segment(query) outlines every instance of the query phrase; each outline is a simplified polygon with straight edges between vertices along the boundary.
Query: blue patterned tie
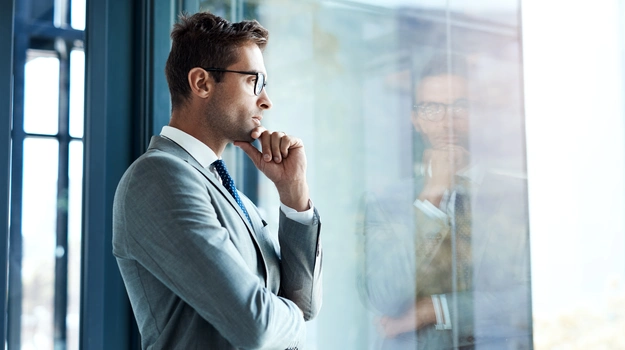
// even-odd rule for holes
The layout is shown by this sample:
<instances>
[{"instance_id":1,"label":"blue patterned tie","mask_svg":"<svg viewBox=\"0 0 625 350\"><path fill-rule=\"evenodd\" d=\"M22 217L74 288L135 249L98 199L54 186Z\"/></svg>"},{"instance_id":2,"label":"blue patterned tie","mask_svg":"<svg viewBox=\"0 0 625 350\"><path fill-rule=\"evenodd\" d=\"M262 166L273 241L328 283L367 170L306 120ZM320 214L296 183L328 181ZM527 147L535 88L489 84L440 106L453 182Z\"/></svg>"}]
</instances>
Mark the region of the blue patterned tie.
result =
<instances>
[{"instance_id":1,"label":"blue patterned tie","mask_svg":"<svg viewBox=\"0 0 625 350\"><path fill-rule=\"evenodd\" d=\"M250 223L251 225L251 219L237 192L234 182L227 170L227 169L223 160L218 160L212 163L217 171L222 180L223 185L233 197L240 207Z\"/></svg>"}]
</instances>

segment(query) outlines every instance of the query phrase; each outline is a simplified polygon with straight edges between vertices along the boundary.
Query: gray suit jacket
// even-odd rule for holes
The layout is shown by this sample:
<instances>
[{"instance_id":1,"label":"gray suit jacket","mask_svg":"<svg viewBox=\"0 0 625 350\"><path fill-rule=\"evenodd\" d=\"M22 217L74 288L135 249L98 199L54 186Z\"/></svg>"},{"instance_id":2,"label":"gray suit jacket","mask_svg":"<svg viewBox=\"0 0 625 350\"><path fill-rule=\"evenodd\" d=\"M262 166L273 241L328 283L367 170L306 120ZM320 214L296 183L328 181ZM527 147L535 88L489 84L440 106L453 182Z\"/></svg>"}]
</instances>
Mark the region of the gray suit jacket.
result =
<instances>
[{"instance_id":1,"label":"gray suit jacket","mask_svg":"<svg viewBox=\"0 0 625 350\"><path fill-rule=\"evenodd\" d=\"M281 211L278 235L271 233L251 200L239 193L253 221L251 225L236 202L213 174L205 169L181 147L166 138L154 136L146 153L129 167L118 185L113 208L113 253L116 257L141 334L143 349L281 349L302 347L305 339L305 322L317 314L321 304L321 248L319 242L320 222L316 210L312 225L304 225L289 219Z\"/></svg>"}]
</instances>

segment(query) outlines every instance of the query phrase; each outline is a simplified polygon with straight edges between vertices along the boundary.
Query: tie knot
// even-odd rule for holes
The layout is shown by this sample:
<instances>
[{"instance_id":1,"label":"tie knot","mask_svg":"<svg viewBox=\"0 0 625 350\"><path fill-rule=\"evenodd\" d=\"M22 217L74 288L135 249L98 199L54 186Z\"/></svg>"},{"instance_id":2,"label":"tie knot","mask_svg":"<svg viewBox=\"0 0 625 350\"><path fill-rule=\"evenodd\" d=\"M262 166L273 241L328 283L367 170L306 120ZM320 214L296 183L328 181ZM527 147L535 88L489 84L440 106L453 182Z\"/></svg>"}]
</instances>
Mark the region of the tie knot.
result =
<instances>
[{"instance_id":1,"label":"tie knot","mask_svg":"<svg viewBox=\"0 0 625 350\"><path fill-rule=\"evenodd\" d=\"M219 159L215 161L212 164L218 172L219 173L221 174L222 171L228 174L228 173L227 169L223 160Z\"/></svg>"},{"instance_id":2,"label":"tie knot","mask_svg":"<svg viewBox=\"0 0 625 350\"><path fill-rule=\"evenodd\" d=\"M212 163L214 165L215 169L219 175L222 180L222 184L230 191L235 191L234 189L235 187L234 182L227 169L225 165L224 161L220 159Z\"/></svg>"}]
</instances>

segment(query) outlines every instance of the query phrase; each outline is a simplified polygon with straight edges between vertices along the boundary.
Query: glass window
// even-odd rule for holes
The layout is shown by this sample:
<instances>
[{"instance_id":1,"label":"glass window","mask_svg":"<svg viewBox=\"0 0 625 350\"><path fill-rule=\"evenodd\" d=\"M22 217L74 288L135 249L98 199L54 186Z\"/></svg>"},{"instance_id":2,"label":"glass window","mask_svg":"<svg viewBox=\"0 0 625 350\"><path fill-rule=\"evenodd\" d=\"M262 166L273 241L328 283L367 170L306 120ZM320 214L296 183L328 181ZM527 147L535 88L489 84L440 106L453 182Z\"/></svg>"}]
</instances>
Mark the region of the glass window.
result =
<instances>
[{"instance_id":1,"label":"glass window","mask_svg":"<svg viewBox=\"0 0 625 350\"><path fill-rule=\"evenodd\" d=\"M370 1L351 2L333 1L284 2L267 0L236 3L204 2L199 6L231 19L256 18L271 32L271 40L264 53L270 84L267 89L274 106L263 121L269 129L285 130L302 138L306 145L313 202L321 210L324 224L324 307L318 318L308 324L308 347L312 349L392 349L415 348L426 343L433 349L474 344L523 348L531 346L532 333L528 227L519 26L517 3L495 5L485 2L472 6L444 2ZM261 175L259 186L259 205L264 213L275 213L280 203L273 185ZM266 219L275 228L277 217L268 215ZM416 325L415 314L423 320Z\"/></svg>"},{"instance_id":2,"label":"glass window","mask_svg":"<svg viewBox=\"0 0 625 350\"><path fill-rule=\"evenodd\" d=\"M57 141L53 139L35 138L28 138L24 140L22 220L23 255L22 260L22 317L21 344L23 349L41 349L54 347L54 337L53 330L55 269L56 255L63 252L56 251L57 197L58 163L59 154Z\"/></svg>"},{"instance_id":3,"label":"glass window","mask_svg":"<svg viewBox=\"0 0 625 350\"><path fill-rule=\"evenodd\" d=\"M67 249L68 259L68 281L67 324L67 350L75 350L79 349L80 295L81 287L80 283L81 269L82 227L82 194L83 172L83 141L72 141L69 145L69 175L68 198L68 245Z\"/></svg>"},{"instance_id":4,"label":"glass window","mask_svg":"<svg viewBox=\"0 0 625 350\"><path fill-rule=\"evenodd\" d=\"M86 21L85 19L86 11L86 0L71 0L71 26L75 29L80 30L84 30Z\"/></svg>"},{"instance_id":5,"label":"glass window","mask_svg":"<svg viewBox=\"0 0 625 350\"><path fill-rule=\"evenodd\" d=\"M616 349L625 347L622 331L625 326L625 181L624 68L623 3L616 1L598 2L591 7L579 5L567 6L565 13L557 2L537 3L523 2L524 68L528 166L532 253L532 287L536 348L544 349L561 348L601 348ZM562 17L554 27L553 18ZM586 24L582 27L578 26L581 20Z\"/></svg>"},{"instance_id":6,"label":"glass window","mask_svg":"<svg viewBox=\"0 0 625 350\"><path fill-rule=\"evenodd\" d=\"M69 111L70 115L69 132L72 137L81 138L84 132L84 86L85 78L84 74L85 68L85 58L84 51L79 49L71 50L70 59L70 100Z\"/></svg>"},{"instance_id":7,"label":"glass window","mask_svg":"<svg viewBox=\"0 0 625 350\"><path fill-rule=\"evenodd\" d=\"M443 349L467 346L475 349L621 348L625 301L625 138L623 5L614 0L591 7L567 4L566 14L558 2L540 3L486 0L472 1L413 0L307 1L253 0L249 1L197 1L197 10L208 10L232 20L256 19L269 30L271 39L263 54L268 73L267 92L274 105L262 121L268 129L282 130L300 137L306 145L311 196L322 217L324 256L324 305L319 316L308 324L308 349ZM271 228L277 226L278 196L271 181L259 176L259 206Z\"/></svg>"},{"instance_id":8,"label":"glass window","mask_svg":"<svg viewBox=\"0 0 625 350\"><path fill-rule=\"evenodd\" d=\"M24 131L28 133L52 135L58 133L59 93L59 60L54 51L43 51L29 50L27 56L27 62L25 67L24 98Z\"/></svg>"}]
</instances>

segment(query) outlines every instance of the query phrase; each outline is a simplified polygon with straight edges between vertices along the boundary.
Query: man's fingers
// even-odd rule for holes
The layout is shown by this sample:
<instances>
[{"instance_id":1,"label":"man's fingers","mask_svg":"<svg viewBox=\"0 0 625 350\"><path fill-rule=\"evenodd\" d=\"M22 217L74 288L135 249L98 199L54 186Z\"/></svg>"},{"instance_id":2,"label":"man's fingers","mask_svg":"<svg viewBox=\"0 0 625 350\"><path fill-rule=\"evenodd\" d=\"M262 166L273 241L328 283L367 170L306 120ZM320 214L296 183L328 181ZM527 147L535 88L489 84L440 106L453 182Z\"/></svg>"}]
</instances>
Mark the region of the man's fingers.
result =
<instances>
[{"instance_id":1,"label":"man's fingers","mask_svg":"<svg viewBox=\"0 0 625 350\"><path fill-rule=\"evenodd\" d=\"M245 152L255 165L258 169L262 160L262 155L252 144L247 142L237 141L238 142L234 142L234 145L240 148Z\"/></svg>"},{"instance_id":2,"label":"man's fingers","mask_svg":"<svg viewBox=\"0 0 625 350\"><path fill-rule=\"evenodd\" d=\"M258 139L261 144L262 160L269 162L281 163L283 159L287 158L292 148L302 147L303 145L300 139L288 135L283 132L272 132L264 130Z\"/></svg>"},{"instance_id":3,"label":"man's fingers","mask_svg":"<svg viewBox=\"0 0 625 350\"><path fill-rule=\"evenodd\" d=\"M271 150L273 157L273 159L276 163L280 163L282 160L281 146L280 144L285 141L285 138L289 138L282 132L273 132L271 135Z\"/></svg>"},{"instance_id":4,"label":"man's fingers","mask_svg":"<svg viewBox=\"0 0 625 350\"><path fill-rule=\"evenodd\" d=\"M294 143L294 139L288 136L286 136L281 140L280 147L280 152L283 158L284 158L288 157L289 151L289 150Z\"/></svg>"},{"instance_id":5,"label":"man's fingers","mask_svg":"<svg viewBox=\"0 0 625 350\"><path fill-rule=\"evenodd\" d=\"M261 144L262 155L263 159L265 162L269 162L272 160L271 141L271 134L269 131L265 131L260 135L259 139Z\"/></svg>"}]
</instances>

